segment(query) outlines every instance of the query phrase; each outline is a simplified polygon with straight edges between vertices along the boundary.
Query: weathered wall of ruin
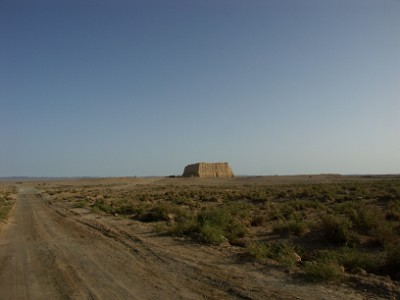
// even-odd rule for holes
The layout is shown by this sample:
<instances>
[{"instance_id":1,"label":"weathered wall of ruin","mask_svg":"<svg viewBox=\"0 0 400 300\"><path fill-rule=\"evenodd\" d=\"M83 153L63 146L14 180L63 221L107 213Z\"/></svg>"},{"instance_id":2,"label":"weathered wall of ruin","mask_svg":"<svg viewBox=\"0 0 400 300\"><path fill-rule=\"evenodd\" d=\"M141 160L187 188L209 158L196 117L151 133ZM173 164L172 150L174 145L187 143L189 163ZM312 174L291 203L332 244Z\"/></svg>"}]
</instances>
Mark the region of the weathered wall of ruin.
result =
<instances>
[{"instance_id":1,"label":"weathered wall of ruin","mask_svg":"<svg viewBox=\"0 0 400 300\"><path fill-rule=\"evenodd\" d=\"M183 173L183 177L233 177L234 175L232 171L227 162L223 162L225 163L199 163L193 164L186 166Z\"/></svg>"}]
</instances>

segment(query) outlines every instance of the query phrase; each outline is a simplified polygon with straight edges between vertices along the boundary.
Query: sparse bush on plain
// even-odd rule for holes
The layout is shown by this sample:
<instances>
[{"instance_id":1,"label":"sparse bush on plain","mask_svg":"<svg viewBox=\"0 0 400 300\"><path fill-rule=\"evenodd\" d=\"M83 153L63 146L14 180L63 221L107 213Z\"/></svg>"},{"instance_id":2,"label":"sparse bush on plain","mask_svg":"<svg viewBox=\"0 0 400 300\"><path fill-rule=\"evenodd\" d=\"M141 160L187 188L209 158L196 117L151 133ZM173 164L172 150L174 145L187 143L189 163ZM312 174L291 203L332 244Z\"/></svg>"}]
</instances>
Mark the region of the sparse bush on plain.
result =
<instances>
[{"instance_id":1,"label":"sparse bush on plain","mask_svg":"<svg viewBox=\"0 0 400 300\"><path fill-rule=\"evenodd\" d=\"M75 208L84 208L88 205L88 201L84 200L81 200L77 201L74 205Z\"/></svg>"},{"instance_id":2,"label":"sparse bush on plain","mask_svg":"<svg viewBox=\"0 0 400 300\"><path fill-rule=\"evenodd\" d=\"M265 216L264 216L260 214L256 214L258 215L254 215L250 223L251 226L261 226L265 223L266 219L265 221Z\"/></svg>"},{"instance_id":3,"label":"sparse bush on plain","mask_svg":"<svg viewBox=\"0 0 400 300\"><path fill-rule=\"evenodd\" d=\"M198 226L196 218L193 216L188 216L185 218L181 218L176 221L170 229L169 231L174 234L179 235L190 235L197 232L198 230Z\"/></svg>"},{"instance_id":4,"label":"sparse bush on plain","mask_svg":"<svg viewBox=\"0 0 400 300\"><path fill-rule=\"evenodd\" d=\"M68 188L54 184L40 187L45 194L52 195L53 201L64 201L74 207L91 207L93 212L102 212L129 216L133 221L154 222L153 226L155 231L184 236L203 243L218 244L227 240L233 245L240 245L254 259L265 264L270 258L284 265L293 265L295 249L301 244L305 263L297 265L313 280L337 280L343 277L343 267L346 272L358 272L362 269L369 273L388 275L400 281L399 268L400 206L400 180L370 180L354 182L351 178L348 182L287 184L275 185L255 183L233 184L222 185L205 183L187 184L176 181L177 184L147 184L131 186L125 190L111 185L87 186ZM268 240L272 242L254 242Z\"/></svg>"},{"instance_id":5,"label":"sparse bush on plain","mask_svg":"<svg viewBox=\"0 0 400 300\"><path fill-rule=\"evenodd\" d=\"M165 205L161 204L158 204L143 211L142 213L138 215L138 219L143 222L148 222L165 221L169 220L169 215L171 211L170 208Z\"/></svg>"},{"instance_id":6,"label":"sparse bush on plain","mask_svg":"<svg viewBox=\"0 0 400 300\"><path fill-rule=\"evenodd\" d=\"M387 220L400 221L400 198L399 196L398 200L390 200L387 206L387 211L385 216Z\"/></svg>"},{"instance_id":7,"label":"sparse bush on plain","mask_svg":"<svg viewBox=\"0 0 400 300\"><path fill-rule=\"evenodd\" d=\"M344 271L342 266L335 261L325 260L321 260L319 261L310 261L305 263L304 270L306 276L309 280L314 281L340 281L344 275Z\"/></svg>"},{"instance_id":8,"label":"sparse bush on plain","mask_svg":"<svg viewBox=\"0 0 400 300\"><path fill-rule=\"evenodd\" d=\"M249 255L255 259L259 261L269 258L280 262L283 266L287 267L291 267L295 265L299 261L299 257L295 250L294 246L288 243L272 243L258 242L254 242L249 244L246 248Z\"/></svg>"},{"instance_id":9,"label":"sparse bush on plain","mask_svg":"<svg viewBox=\"0 0 400 300\"><path fill-rule=\"evenodd\" d=\"M16 188L15 186L7 185L5 186L0 186L0 221L1 221L5 219L12 208L15 202Z\"/></svg>"},{"instance_id":10,"label":"sparse bush on plain","mask_svg":"<svg viewBox=\"0 0 400 300\"><path fill-rule=\"evenodd\" d=\"M345 270L350 272L354 272L360 269L364 270L367 272L371 273L375 272L379 270L382 264L381 258L375 254L377 253L368 253L357 248L344 247L344 248L339 250L337 255L340 263L344 266Z\"/></svg>"},{"instance_id":11,"label":"sparse bush on plain","mask_svg":"<svg viewBox=\"0 0 400 300\"><path fill-rule=\"evenodd\" d=\"M380 222L378 226L371 231L371 232L375 238L376 241L382 246L384 246L388 244L394 244L398 243L400 238L399 234L395 229L393 224L385 221L381 222Z\"/></svg>"},{"instance_id":12,"label":"sparse bush on plain","mask_svg":"<svg viewBox=\"0 0 400 300\"><path fill-rule=\"evenodd\" d=\"M199 240L206 243L220 243L227 239L227 240L231 242L246 235L247 231L246 227L240 223L237 217L232 214L228 207L224 206L221 207L209 208L198 213L196 218L192 217L188 219L185 218L177 219L175 224L171 230L172 233L179 234L190 235L192 236L196 235Z\"/></svg>"},{"instance_id":13,"label":"sparse bush on plain","mask_svg":"<svg viewBox=\"0 0 400 300\"><path fill-rule=\"evenodd\" d=\"M379 221L383 219L383 217L379 209L375 206L374 208L370 207L366 207L365 205L358 205L356 203L351 211L348 216L352 223L355 229L359 232L363 232L363 233L367 232L372 229L378 227Z\"/></svg>"},{"instance_id":14,"label":"sparse bush on plain","mask_svg":"<svg viewBox=\"0 0 400 300\"><path fill-rule=\"evenodd\" d=\"M206 210L198 214L197 220L199 231L200 236L203 241L213 243L217 243L222 242L225 238L231 241L245 236L246 230L244 226L240 224L238 220L226 206L219 207Z\"/></svg>"},{"instance_id":15,"label":"sparse bush on plain","mask_svg":"<svg viewBox=\"0 0 400 300\"><path fill-rule=\"evenodd\" d=\"M302 236L306 234L306 233L310 231L308 222L303 221L299 221L293 220L291 221L285 222L277 224L274 228L274 232L275 232L282 235L289 234L293 234L297 236Z\"/></svg>"},{"instance_id":16,"label":"sparse bush on plain","mask_svg":"<svg viewBox=\"0 0 400 300\"><path fill-rule=\"evenodd\" d=\"M96 200L92 207L95 211L102 211L106 213L111 214L113 211L113 207L108 203L104 201L100 200Z\"/></svg>"},{"instance_id":17,"label":"sparse bush on plain","mask_svg":"<svg viewBox=\"0 0 400 300\"><path fill-rule=\"evenodd\" d=\"M322 229L326 238L333 243L340 244L353 244L357 241L357 237L355 233L352 229L352 224L349 219L336 215L328 214L321 217L322 225Z\"/></svg>"}]
</instances>

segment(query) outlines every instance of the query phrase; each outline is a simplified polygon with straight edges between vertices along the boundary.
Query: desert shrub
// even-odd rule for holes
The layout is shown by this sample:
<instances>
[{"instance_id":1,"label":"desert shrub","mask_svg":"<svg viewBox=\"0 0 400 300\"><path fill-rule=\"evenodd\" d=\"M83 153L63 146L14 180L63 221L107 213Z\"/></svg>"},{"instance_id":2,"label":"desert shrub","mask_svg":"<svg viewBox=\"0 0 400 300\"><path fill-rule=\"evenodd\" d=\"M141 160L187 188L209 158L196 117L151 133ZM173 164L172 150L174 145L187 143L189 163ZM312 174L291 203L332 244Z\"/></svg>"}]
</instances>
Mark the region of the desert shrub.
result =
<instances>
[{"instance_id":1,"label":"desert shrub","mask_svg":"<svg viewBox=\"0 0 400 300\"><path fill-rule=\"evenodd\" d=\"M158 233L163 233L168 232L168 227L165 222L156 222L154 226L153 225L153 230Z\"/></svg>"},{"instance_id":2,"label":"desert shrub","mask_svg":"<svg viewBox=\"0 0 400 300\"><path fill-rule=\"evenodd\" d=\"M175 223L170 230L171 233L181 235L188 235L196 238L202 242L218 244L227 239L229 242L233 242L237 239L244 237L247 233L247 229L240 221L237 216L232 213L227 206L222 206L220 207L216 207L205 209L199 212L197 216L189 215L183 215L175 219Z\"/></svg>"},{"instance_id":3,"label":"desert shrub","mask_svg":"<svg viewBox=\"0 0 400 300\"><path fill-rule=\"evenodd\" d=\"M354 248L349 247L345 247L339 250L337 254L337 259L340 263L347 270L351 272L355 271L360 268L370 273L374 273L378 271L381 265L381 261L379 257L374 253L368 253L360 250L360 249L353 247Z\"/></svg>"},{"instance_id":4,"label":"desert shrub","mask_svg":"<svg viewBox=\"0 0 400 300\"><path fill-rule=\"evenodd\" d=\"M223 209L227 210L229 214L230 215L234 217L240 222L244 224L250 224L252 217L251 212L253 207L250 205L246 203L230 203L224 206L223 205Z\"/></svg>"},{"instance_id":5,"label":"desert shrub","mask_svg":"<svg viewBox=\"0 0 400 300\"><path fill-rule=\"evenodd\" d=\"M337 244L355 244L358 240L357 235L353 231L351 222L347 218L336 215L328 214L321 217L322 225L322 229L324 233L326 238L330 241Z\"/></svg>"},{"instance_id":6,"label":"desert shrub","mask_svg":"<svg viewBox=\"0 0 400 300\"><path fill-rule=\"evenodd\" d=\"M299 261L299 257L296 252L294 246L288 243L270 243L254 242L246 245L247 253L256 260L273 259L279 262L286 267L290 267L294 265Z\"/></svg>"},{"instance_id":7,"label":"desert shrub","mask_svg":"<svg viewBox=\"0 0 400 300\"><path fill-rule=\"evenodd\" d=\"M363 205L355 205L348 213L349 218L352 222L355 229L359 232L367 232L372 229L378 227L379 221L383 219L383 217L380 210L378 210L378 207L367 207Z\"/></svg>"},{"instance_id":8,"label":"desert shrub","mask_svg":"<svg viewBox=\"0 0 400 300\"><path fill-rule=\"evenodd\" d=\"M173 214L174 214L176 210L174 206L169 205L162 203L160 203L153 206L148 207L148 208L143 210L142 212L138 214L138 219L143 222L151 222L164 221L168 221Z\"/></svg>"},{"instance_id":9,"label":"desert shrub","mask_svg":"<svg viewBox=\"0 0 400 300\"><path fill-rule=\"evenodd\" d=\"M224 228L224 235L228 240L230 243L234 243L237 239L245 237L248 231L247 228L240 223L234 220L233 221L228 223Z\"/></svg>"},{"instance_id":10,"label":"desert shrub","mask_svg":"<svg viewBox=\"0 0 400 300\"><path fill-rule=\"evenodd\" d=\"M308 232L309 232L309 225L308 223L304 221L300 221L292 220L293 221L285 222L281 223L275 226L273 231L279 234L293 234L297 236L302 236Z\"/></svg>"},{"instance_id":11,"label":"desert shrub","mask_svg":"<svg viewBox=\"0 0 400 300\"><path fill-rule=\"evenodd\" d=\"M346 270L350 272L354 272L362 269L370 273L378 273L382 266L382 258L374 252L370 252L360 249L356 247L351 247L345 246L340 248L327 250L327 249L319 251L315 259L318 262L330 262L343 267Z\"/></svg>"},{"instance_id":12,"label":"desert shrub","mask_svg":"<svg viewBox=\"0 0 400 300\"><path fill-rule=\"evenodd\" d=\"M170 233L178 235L189 235L193 233L197 233L198 231L198 226L196 218L192 216L187 216L186 218L184 217L177 219L170 230L169 231Z\"/></svg>"},{"instance_id":13,"label":"desert shrub","mask_svg":"<svg viewBox=\"0 0 400 300\"><path fill-rule=\"evenodd\" d=\"M222 241L224 237L231 241L245 236L247 230L238 220L227 207L223 206L221 207L211 208L200 212L197 218L198 227L201 240L210 243L218 243Z\"/></svg>"},{"instance_id":14,"label":"desert shrub","mask_svg":"<svg viewBox=\"0 0 400 300\"><path fill-rule=\"evenodd\" d=\"M255 227L256 226L262 226L265 222L265 218L264 216L260 214L257 214L253 216L251 221L250 224L250 225Z\"/></svg>"},{"instance_id":15,"label":"desert shrub","mask_svg":"<svg viewBox=\"0 0 400 300\"><path fill-rule=\"evenodd\" d=\"M11 209L12 206L8 203L2 202L4 203L0 203L0 221L5 218Z\"/></svg>"},{"instance_id":16,"label":"desert shrub","mask_svg":"<svg viewBox=\"0 0 400 300\"><path fill-rule=\"evenodd\" d=\"M252 193L249 198L254 202L263 202L268 200L266 191L262 190L260 190Z\"/></svg>"},{"instance_id":17,"label":"desert shrub","mask_svg":"<svg viewBox=\"0 0 400 300\"><path fill-rule=\"evenodd\" d=\"M252 257L257 260L261 260L267 258L269 258L271 255L270 247L265 243L252 242L254 243L250 243L247 247L246 246L248 254Z\"/></svg>"},{"instance_id":18,"label":"desert shrub","mask_svg":"<svg viewBox=\"0 0 400 300\"><path fill-rule=\"evenodd\" d=\"M106 213L111 214L113 211L113 207L108 203L102 200L96 200L92 207L92 208L95 212L98 211L102 211Z\"/></svg>"},{"instance_id":19,"label":"desert shrub","mask_svg":"<svg viewBox=\"0 0 400 300\"><path fill-rule=\"evenodd\" d=\"M173 202L177 205L183 205L187 204L186 205L190 204L191 200L187 198L183 197L178 197L174 199Z\"/></svg>"},{"instance_id":20,"label":"desert shrub","mask_svg":"<svg viewBox=\"0 0 400 300\"><path fill-rule=\"evenodd\" d=\"M221 206L223 207L217 207L206 209L202 211L199 213L197 218L200 225L207 224L211 224L220 227L229 222L230 218L230 214L228 210L227 210L225 206Z\"/></svg>"},{"instance_id":21,"label":"desert shrub","mask_svg":"<svg viewBox=\"0 0 400 300\"><path fill-rule=\"evenodd\" d=\"M400 201L397 201L393 200L389 202L387 206L386 217L388 220L392 220L399 221L400 219Z\"/></svg>"},{"instance_id":22,"label":"desert shrub","mask_svg":"<svg viewBox=\"0 0 400 300\"><path fill-rule=\"evenodd\" d=\"M123 202L113 207L113 211L116 213L123 215L128 215L136 213L139 213L143 211L143 208L139 206L140 207L135 207L131 204L128 202Z\"/></svg>"},{"instance_id":23,"label":"desert shrub","mask_svg":"<svg viewBox=\"0 0 400 300\"><path fill-rule=\"evenodd\" d=\"M288 220L296 218L297 211L296 210L290 203L286 203L281 209L280 212L285 219Z\"/></svg>"},{"instance_id":24,"label":"desert shrub","mask_svg":"<svg viewBox=\"0 0 400 300\"><path fill-rule=\"evenodd\" d=\"M332 260L320 260L318 261L310 261L305 263L304 270L306 277L312 281L338 281L342 279L344 274L342 266L337 263L339 262Z\"/></svg>"},{"instance_id":25,"label":"desert shrub","mask_svg":"<svg viewBox=\"0 0 400 300\"><path fill-rule=\"evenodd\" d=\"M291 206L297 211L303 211L309 209L314 209L319 208L323 205L322 204L316 201L308 200L300 200L296 199L296 200L290 203L290 207Z\"/></svg>"},{"instance_id":26,"label":"desert shrub","mask_svg":"<svg viewBox=\"0 0 400 300\"><path fill-rule=\"evenodd\" d=\"M283 213L282 215L282 211L278 208L276 207L272 207L269 212L269 219L272 220L280 220L285 219Z\"/></svg>"},{"instance_id":27,"label":"desert shrub","mask_svg":"<svg viewBox=\"0 0 400 300\"><path fill-rule=\"evenodd\" d=\"M138 219L143 222L149 222L164 221L168 220L168 213L164 208L160 207L155 207L148 210L147 210L138 216Z\"/></svg>"},{"instance_id":28,"label":"desert shrub","mask_svg":"<svg viewBox=\"0 0 400 300\"><path fill-rule=\"evenodd\" d=\"M74 204L75 209L76 208L83 208L87 206L88 202L86 199L83 199L78 201Z\"/></svg>"},{"instance_id":29,"label":"desert shrub","mask_svg":"<svg viewBox=\"0 0 400 300\"><path fill-rule=\"evenodd\" d=\"M394 244L398 242L399 242L399 235L395 230L393 226L390 222L386 221L383 221L378 224L376 228L374 228L371 232L372 234L380 245L383 246L387 244Z\"/></svg>"},{"instance_id":30,"label":"desert shrub","mask_svg":"<svg viewBox=\"0 0 400 300\"><path fill-rule=\"evenodd\" d=\"M223 228L215 224L214 224L206 222L199 227L199 238L202 242L216 244L223 242L225 240Z\"/></svg>"}]
</instances>

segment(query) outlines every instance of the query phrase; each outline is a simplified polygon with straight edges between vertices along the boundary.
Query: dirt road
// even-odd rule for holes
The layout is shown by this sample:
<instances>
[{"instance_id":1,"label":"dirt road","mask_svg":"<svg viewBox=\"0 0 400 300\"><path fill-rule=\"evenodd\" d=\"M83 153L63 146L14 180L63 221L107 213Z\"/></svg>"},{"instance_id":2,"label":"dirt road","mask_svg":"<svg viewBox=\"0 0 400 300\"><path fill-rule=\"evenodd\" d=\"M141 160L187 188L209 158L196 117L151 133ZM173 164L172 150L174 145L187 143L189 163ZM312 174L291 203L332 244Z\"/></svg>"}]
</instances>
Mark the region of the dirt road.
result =
<instances>
[{"instance_id":1,"label":"dirt road","mask_svg":"<svg viewBox=\"0 0 400 300\"><path fill-rule=\"evenodd\" d=\"M21 185L19 191L17 201L10 217L9 222L0 234L0 299L365 299L362 295L347 287L312 285L301 285L288 279L283 272L250 263L242 263L237 259L234 247L226 246L208 246L198 245L182 240L150 234L128 220L121 220L97 216L89 213L80 213L66 207L49 204L32 185Z\"/></svg>"}]
</instances>

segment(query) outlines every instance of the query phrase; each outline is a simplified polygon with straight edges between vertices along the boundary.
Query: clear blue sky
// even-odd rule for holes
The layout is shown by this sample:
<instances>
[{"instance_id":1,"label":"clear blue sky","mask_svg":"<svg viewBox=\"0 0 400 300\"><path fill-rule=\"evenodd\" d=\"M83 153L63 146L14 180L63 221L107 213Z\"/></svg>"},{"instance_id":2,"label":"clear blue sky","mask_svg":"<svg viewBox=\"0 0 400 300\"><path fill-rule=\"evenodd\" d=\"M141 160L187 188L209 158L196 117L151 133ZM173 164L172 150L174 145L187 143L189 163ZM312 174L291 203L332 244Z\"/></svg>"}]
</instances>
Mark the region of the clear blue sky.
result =
<instances>
[{"instance_id":1,"label":"clear blue sky","mask_svg":"<svg viewBox=\"0 0 400 300\"><path fill-rule=\"evenodd\" d=\"M332 172L345 174L366 173L400 173L400 1L396 0L173 0L0 0L0 176L139 176L180 174L186 164L202 161L228 161L236 174L295 174Z\"/></svg>"}]
</instances>

